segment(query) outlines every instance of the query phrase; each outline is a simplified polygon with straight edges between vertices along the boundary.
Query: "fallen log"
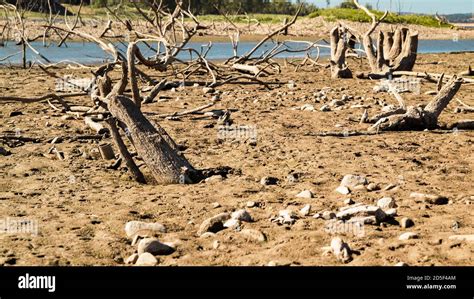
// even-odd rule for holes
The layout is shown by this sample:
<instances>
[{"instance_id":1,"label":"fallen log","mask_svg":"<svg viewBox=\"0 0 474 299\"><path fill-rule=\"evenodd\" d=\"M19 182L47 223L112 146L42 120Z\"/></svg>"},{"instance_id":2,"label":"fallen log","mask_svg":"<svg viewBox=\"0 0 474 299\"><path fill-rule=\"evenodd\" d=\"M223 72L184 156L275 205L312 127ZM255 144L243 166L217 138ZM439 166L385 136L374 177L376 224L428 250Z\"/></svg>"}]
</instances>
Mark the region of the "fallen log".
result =
<instances>
[{"instance_id":1,"label":"fallen log","mask_svg":"<svg viewBox=\"0 0 474 299\"><path fill-rule=\"evenodd\" d=\"M134 102L128 98L123 96L114 96L110 98L109 109L113 116L125 125L132 140L135 148L138 154L143 160L151 172L156 181L160 184L192 183L196 181L197 172L184 156L171 146L159 132L143 114Z\"/></svg>"}]
</instances>

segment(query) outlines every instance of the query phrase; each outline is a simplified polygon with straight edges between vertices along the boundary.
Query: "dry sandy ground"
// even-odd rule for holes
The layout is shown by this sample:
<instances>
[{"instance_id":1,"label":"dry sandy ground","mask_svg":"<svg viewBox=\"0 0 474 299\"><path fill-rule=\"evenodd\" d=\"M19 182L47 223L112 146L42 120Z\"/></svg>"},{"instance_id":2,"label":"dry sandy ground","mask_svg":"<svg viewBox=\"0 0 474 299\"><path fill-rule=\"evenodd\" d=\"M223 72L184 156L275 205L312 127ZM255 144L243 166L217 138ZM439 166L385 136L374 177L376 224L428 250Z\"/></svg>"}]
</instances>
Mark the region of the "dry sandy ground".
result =
<instances>
[{"instance_id":1,"label":"dry sandy ground","mask_svg":"<svg viewBox=\"0 0 474 299\"><path fill-rule=\"evenodd\" d=\"M474 265L474 243L448 240L452 234L474 234L474 172L474 132L459 131L442 134L430 132L395 132L372 136L340 138L309 136L313 131L366 129L368 125L350 121L349 117L360 117L363 108L349 108L355 104L369 105L369 116L378 113L381 107L375 101L396 104L396 100L386 93L373 93L375 81L351 79L345 80L329 80L329 70L308 68L296 72L287 67L282 74L267 78L268 81L295 81L295 89L285 84L270 91L258 86L227 85L218 89L224 93L214 109L238 109L231 115L235 125L256 126L258 139L256 146L245 142L219 141L216 121L211 119L193 120L188 117L179 121L159 120L161 124L179 144L188 146L184 153L197 168L228 166L239 171L224 180L192 185L140 185L131 180L125 169L115 170L106 169L112 163L101 159L87 160L81 153L94 154L98 144L94 142L63 142L56 146L67 158L62 161L47 153L51 145L45 142L11 148L1 144L13 154L0 157L0 218L29 219L39 222L39 235L0 233L0 264L29 265L124 265L123 261L135 251L124 231L125 222L134 220L163 223L169 232L158 235L159 240L177 243L176 251L171 255L159 257L159 265L268 265L342 265L333 255L324 255L322 247L329 245L333 237L325 231L325 220L312 218L314 212L335 211L344 206L347 197L358 203L373 204L384 196L392 196L398 204L398 220L409 216L416 225L406 230L395 224L365 225L365 236L341 235L357 253L348 265L393 265L402 262L412 265ZM16 103L1 103L0 133L19 132L23 136L43 138L91 133L81 120L65 120L45 103L24 104ZM55 82L38 69L28 70L0 69L0 94L21 96L40 95L53 91ZM266 235L267 242L254 242L242 237L240 233L226 229L209 238L200 238L196 234L201 223L206 219L223 212L230 212L245 207L255 221L241 226L259 230ZM179 111L208 103L212 96L203 93L202 87L190 87L183 90L163 92L160 96L167 101L146 105L143 111L159 113ZM446 55L420 55L416 70L453 73L463 71L466 64L474 65L474 54ZM345 174L361 174L383 189L371 192L360 190L346 196L334 192ZM299 218L295 224L279 226L269 220L282 209L298 210L310 203L313 209L309 216ZM409 197L411 191L443 195L450 199L448 205L433 205ZM435 84L423 82L421 95L403 93L408 104L426 103L431 97L422 93L435 89ZM338 110L323 112L318 108L345 94L360 98L352 100ZM441 122L473 118L472 114L454 114L457 104L454 100L441 115ZM464 85L456 97L474 107L473 85ZM328 100L316 103L314 93L325 87L332 87ZM63 70L56 70L59 75L89 76L89 70ZM280 179L279 185L263 186L259 180L267 175ZM400 241L398 236L407 231L419 233L419 239ZM305 189L312 190L315 198L303 199L294 196ZM291 110L305 104L315 105L316 111ZM297 182L289 182L286 178L290 172L302 174ZM68 100L85 105L89 104L89 97ZM246 208L248 201L256 201L257 207ZM353 69L359 69L359 62L350 60ZM9 116L12 111L21 111L23 115ZM394 189L383 191L388 184L395 184Z\"/></svg>"}]
</instances>

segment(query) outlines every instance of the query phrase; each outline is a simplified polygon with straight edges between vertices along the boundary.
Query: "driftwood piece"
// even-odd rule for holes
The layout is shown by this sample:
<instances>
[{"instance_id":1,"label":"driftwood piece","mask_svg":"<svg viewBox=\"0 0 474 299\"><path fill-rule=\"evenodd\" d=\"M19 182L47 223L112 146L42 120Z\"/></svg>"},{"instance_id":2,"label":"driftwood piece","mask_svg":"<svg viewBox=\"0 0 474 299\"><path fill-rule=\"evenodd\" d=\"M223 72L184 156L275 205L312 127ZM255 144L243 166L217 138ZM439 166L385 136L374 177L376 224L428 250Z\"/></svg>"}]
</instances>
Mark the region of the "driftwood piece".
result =
<instances>
[{"instance_id":1,"label":"driftwood piece","mask_svg":"<svg viewBox=\"0 0 474 299\"><path fill-rule=\"evenodd\" d=\"M130 171L137 182L141 183L146 184L146 180L143 174L135 163L131 155L127 149L118 131L116 124L116 120L113 118L108 118L106 121L110 130L113 139L121 155L121 157L125 160L127 167Z\"/></svg>"},{"instance_id":2,"label":"driftwood piece","mask_svg":"<svg viewBox=\"0 0 474 299\"><path fill-rule=\"evenodd\" d=\"M211 102L202 106L188 110L180 112L171 113L167 114L162 114L158 115L158 117L163 118L178 118L189 114L193 114L197 112L201 111L215 105L215 102Z\"/></svg>"},{"instance_id":3,"label":"driftwood piece","mask_svg":"<svg viewBox=\"0 0 474 299\"><path fill-rule=\"evenodd\" d=\"M409 106L404 114L400 114L392 115L388 117L382 118L368 130L371 131L377 130L375 131L383 130L387 131L414 130L434 129L438 127L438 120L439 116L459 90L463 81L462 78L457 78L455 75L439 92L430 103L424 107L425 108Z\"/></svg>"},{"instance_id":4,"label":"driftwood piece","mask_svg":"<svg viewBox=\"0 0 474 299\"><path fill-rule=\"evenodd\" d=\"M239 64L237 63L232 65L232 69L234 69L242 72L249 73L254 75L258 75L261 71L259 67L254 65Z\"/></svg>"},{"instance_id":5,"label":"driftwood piece","mask_svg":"<svg viewBox=\"0 0 474 299\"><path fill-rule=\"evenodd\" d=\"M469 64L468 69L468 70L461 72L457 75L461 76L474 76L474 72Z\"/></svg>"},{"instance_id":6,"label":"driftwood piece","mask_svg":"<svg viewBox=\"0 0 474 299\"><path fill-rule=\"evenodd\" d=\"M99 38L103 38L108 31L112 29L112 21L110 20L109 19L105 27L102 32L99 36Z\"/></svg>"},{"instance_id":7,"label":"driftwood piece","mask_svg":"<svg viewBox=\"0 0 474 299\"><path fill-rule=\"evenodd\" d=\"M148 96L144 97L142 104L151 103L156 97L159 93L159 92L165 88L167 83L167 79L165 78L153 87Z\"/></svg>"},{"instance_id":8,"label":"driftwood piece","mask_svg":"<svg viewBox=\"0 0 474 299\"><path fill-rule=\"evenodd\" d=\"M105 134L109 132L109 130L100 123L95 121L90 117L85 117L84 120L86 125L93 130L98 134Z\"/></svg>"},{"instance_id":9,"label":"driftwood piece","mask_svg":"<svg viewBox=\"0 0 474 299\"><path fill-rule=\"evenodd\" d=\"M470 112L474 112L474 107L472 107L468 105L461 101L462 100L457 99L457 102L462 105L458 107L455 110L456 113Z\"/></svg>"},{"instance_id":10,"label":"driftwood piece","mask_svg":"<svg viewBox=\"0 0 474 299\"><path fill-rule=\"evenodd\" d=\"M81 93L60 94L47 94L42 96L36 97L30 97L26 98L10 96L1 96L0 99L0 103L1 101L8 102L13 102L32 103L39 102L48 100L49 99L68 98L73 97L84 96L88 94L85 92L79 92Z\"/></svg>"}]
</instances>

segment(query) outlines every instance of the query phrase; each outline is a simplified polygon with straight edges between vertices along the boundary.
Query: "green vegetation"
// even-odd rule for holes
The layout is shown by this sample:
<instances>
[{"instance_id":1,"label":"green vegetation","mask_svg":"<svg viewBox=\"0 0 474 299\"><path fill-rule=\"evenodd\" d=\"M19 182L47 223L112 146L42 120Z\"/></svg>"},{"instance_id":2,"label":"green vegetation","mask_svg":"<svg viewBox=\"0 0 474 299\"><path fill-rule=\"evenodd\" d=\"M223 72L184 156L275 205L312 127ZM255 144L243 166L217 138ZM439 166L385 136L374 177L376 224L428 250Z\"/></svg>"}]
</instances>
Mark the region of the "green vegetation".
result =
<instances>
[{"instance_id":1,"label":"green vegetation","mask_svg":"<svg viewBox=\"0 0 474 299\"><path fill-rule=\"evenodd\" d=\"M259 14L287 14L291 15L295 13L299 5L302 4L303 8L300 15L307 15L317 7L313 5L299 0L295 1L283 0L241 0L237 1L233 0L184 0L184 5L186 8L189 4L194 13L199 15L216 14L220 12L231 14L242 14L246 13ZM90 4L94 8L104 7L107 5L112 6L116 5L122 1L119 0L90 0L85 2ZM172 10L176 5L176 0L162 0L163 7ZM123 3L126 6L132 6L131 0L124 0ZM77 4L78 0L75 0L68 3ZM137 2L140 6L144 7L144 5ZM66 3L68 1L62 1Z\"/></svg>"},{"instance_id":2,"label":"green vegetation","mask_svg":"<svg viewBox=\"0 0 474 299\"><path fill-rule=\"evenodd\" d=\"M361 10L348 8L331 8L329 9L318 9L313 12L309 15L310 18L314 18L320 16L324 17L327 21L346 20L358 22L371 22L371 18ZM394 24L398 23L401 24L414 24L421 25L429 27L451 27L447 24L439 24L435 17L426 15L399 15L390 13L384 21L384 22ZM380 11L371 10L377 17L381 17L384 13Z\"/></svg>"},{"instance_id":3,"label":"green vegetation","mask_svg":"<svg viewBox=\"0 0 474 299\"><path fill-rule=\"evenodd\" d=\"M254 23L256 20L263 24L273 24L282 23L285 18L290 20L297 4L284 1L272 0L274 1L254 0L255 4L264 3L260 8L257 4L251 11L243 10L250 0L245 1L233 1L234 5L241 5L236 7L230 6L224 6L221 12L226 13L233 23ZM311 6L306 6L301 18L307 17L312 18L322 16L328 21L346 20L357 22L371 22L370 17L365 14L362 10L350 8L338 8L318 9ZM394 24L415 24L430 27L443 27L450 28L449 24L440 24L434 16L424 15L400 15L390 12L384 22ZM202 21L217 22L223 22L227 20L221 15L213 10L209 5L214 2L226 3L232 0L206 1L206 6L199 6L198 16ZM97 19L106 18L108 10L104 7L98 7L101 0L96 1L92 1L91 5L82 6L81 17L85 19ZM132 20L143 18L131 4L122 6L120 13L121 15ZM25 16L36 18L46 17L45 15L37 12L27 12ZM79 5L63 4L71 12L78 12ZM372 10L377 17L381 17L384 12ZM113 6L117 0L108 0L108 4ZM347 7L353 7L348 4L353 2L348 0ZM279 11L279 13L271 12L273 10ZM200 2L197 0L190 0L193 2ZM59 20L63 17L59 15ZM267 13L264 11L271 11Z\"/></svg>"},{"instance_id":4,"label":"green vegetation","mask_svg":"<svg viewBox=\"0 0 474 299\"><path fill-rule=\"evenodd\" d=\"M263 24L273 24L282 23L286 17L289 21L293 16L289 15L277 14L249 14L247 15L229 15L228 17L232 22L237 23L250 23L254 23L256 19L259 22ZM224 22L227 20L223 16L219 15L200 15L198 20L213 22Z\"/></svg>"}]
</instances>

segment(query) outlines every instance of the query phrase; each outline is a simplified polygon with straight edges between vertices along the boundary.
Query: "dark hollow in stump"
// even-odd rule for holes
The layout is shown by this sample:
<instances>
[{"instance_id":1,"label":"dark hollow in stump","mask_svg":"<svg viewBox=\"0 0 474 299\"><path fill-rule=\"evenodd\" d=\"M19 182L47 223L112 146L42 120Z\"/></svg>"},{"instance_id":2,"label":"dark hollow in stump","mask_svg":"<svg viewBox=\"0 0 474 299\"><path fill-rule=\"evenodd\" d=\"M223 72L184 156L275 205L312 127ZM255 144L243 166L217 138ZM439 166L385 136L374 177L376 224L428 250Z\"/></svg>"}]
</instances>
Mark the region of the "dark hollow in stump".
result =
<instances>
[{"instance_id":1,"label":"dark hollow in stump","mask_svg":"<svg viewBox=\"0 0 474 299\"><path fill-rule=\"evenodd\" d=\"M461 87L463 80L464 79L453 76L449 82L441 89L431 102L423 108L410 106L404 114L398 114L389 116L381 119L373 126L368 130L396 131L409 130L413 130L436 129L438 126L438 120L439 116L449 103Z\"/></svg>"},{"instance_id":2,"label":"dark hollow in stump","mask_svg":"<svg viewBox=\"0 0 474 299\"><path fill-rule=\"evenodd\" d=\"M199 180L199 172L195 170L183 155L177 151L173 141L170 145L171 137L163 135L164 130L157 124L158 129L154 127L146 117L142 113L135 103L129 98L122 96L112 96L108 105L111 113L115 117L121 122L125 124L132 139L135 147L138 154L143 160L150 170L153 176L159 184L176 184L193 183Z\"/></svg>"},{"instance_id":3,"label":"dark hollow in stump","mask_svg":"<svg viewBox=\"0 0 474 299\"><path fill-rule=\"evenodd\" d=\"M348 67L346 63L346 52L348 48L348 37L347 29L341 26L337 26L331 30L330 36L331 50L331 58L330 62L331 68L331 78L352 78L352 72Z\"/></svg>"}]
</instances>

